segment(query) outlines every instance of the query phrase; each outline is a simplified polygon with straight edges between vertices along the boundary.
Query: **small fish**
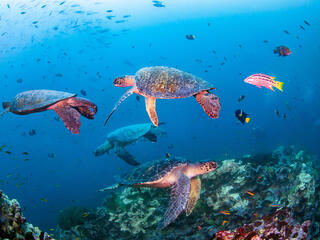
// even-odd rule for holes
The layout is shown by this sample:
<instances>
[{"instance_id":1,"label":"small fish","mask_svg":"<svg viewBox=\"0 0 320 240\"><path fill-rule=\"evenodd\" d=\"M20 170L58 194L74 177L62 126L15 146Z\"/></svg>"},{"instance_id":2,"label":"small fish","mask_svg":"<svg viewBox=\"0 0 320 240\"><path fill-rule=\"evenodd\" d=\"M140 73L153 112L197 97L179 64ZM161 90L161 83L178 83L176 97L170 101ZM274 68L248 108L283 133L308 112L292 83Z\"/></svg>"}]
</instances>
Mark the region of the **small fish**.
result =
<instances>
[{"instance_id":1,"label":"small fish","mask_svg":"<svg viewBox=\"0 0 320 240\"><path fill-rule=\"evenodd\" d=\"M7 151L4 152L7 154L11 154L13 152Z\"/></svg>"},{"instance_id":2,"label":"small fish","mask_svg":"<svg viewBox=\"0 0 320 240\"><path fill-rule=\"evenodd\" d=\"M216 51L214 50L211 51L213 52L211 53L216 54Z\"/></svg>"},{"instance_id":3,"label":"small fish","mask_svg":"<svg viewBox=\"0 0 320 240\"><path fill-rule=\"evenodd\" d=\"M82 215L83 218L85 218L89 216L89 213L88 212L84 212Z\"/></svg>"},{"instance_id":4,"label":"small fish","mask_svg":"<svg viewBox=\"0 0 320 240\"><path fill-rule=\"evenodd\" d=\"M277 204L276 204L272 204L268 206L275 208L277 208L281 206Z\"/></svg>"},{"instance_id":5,"label":"small fish","mask_svg":"<svg viewBox=\"0 0 320 240\"><path fill-rule=\"evenodd\" d=\"M171 156L171 154L170 153L166 153L165 156L165 158L170 158Z\"/></svg>"},{"instance_id":6,"label":"small fish","mask_svg":"<svg viewBox=\"0 0 320 240\"><path fill-rule=\"evenodd\" d=\"M140 96L138 95L136 95L136 99L139 103L140 101Z\"/></svg>"},{"instance_id":7,"label":"small fish","mask_svg":"<svg viewBox=\"0 0 320 240\"><path fill-rule=\"evenodd\" d=\"M285 32L288 36L289 35L291 34L286 30L284 30L284 34Z\"/></svg>"},{"instance_id":8,"label":"small fish","mask_svg":"<svg viewBox=\"0 0 320 240\"><path fill-rule=\"evenodd\" d=\"M259 74L254 74L248 77L243 81L245 82L254 85L260 88L263 87L267 88L273 91L274 91L273 87L275 87L279 89L281 91L283 91L283 82L275 81L275 77L270 76L265 74L257 73Z\"/></svg>"},{"instance_id":9,"label":"small fish","mask_svg":"<svg viewBox=\"0 0 320 240\"><path fill-rule=\"evenodd\" d=\"M267 40L262 41L265 43L266 43L270 42Z\"/></svg>"},{"instance_id":10,"label":"small fish","mask_svg":"<svg viewBox=\"0 0 320 240\"><path fill-rule=\"evenodd\" d=\"M195 35L189 34L187 34L186 37L188 40L194 40L195 39Z\"/></svg>"},{"instance_id":11,"label":"small fish","mask_svg":"<svg viewBox=\"0 0 320 240\"><path fill-rule=\"evenodd\" d=\"M60 73L56 73L55 76L58 77L62 77L64 75Z\"/></svg>"},{"instance_id":12,"label":"small fish","mask_svg":"<svg viewBox=\"0 0 320 240\"><path fill-rule=\"evenodd\" d=\"M203 229L202 228L199 224L197 227L197 228L199 231Z\"/></svg>"},{"instance_id":13,"label":"small fish","mask_svg":"<svg viewBox=\"0 0 320 240\"><path fill-rule=\"evenodd\" d=\"M251 119L251 118L248 117L248 114L239 109L235 111L235 116L242 124L249 123Z\"/></svg>"},{"instance_id":14,"label":"small fish","mask_svg":"<svg viewBox=\"0 0 320 240\"><path fill-rule=\"evenodd\" d=\"M275 113L279 118L280 116L279 110L275 109Z\"/></svg>"},{"instance_id":15,"label":"small fish","mask_svg":"<svg viewBox=\"0 0 320 240\"><path fill-rule=\"evenodd\" d=\"M25 155L28 155L28 152L24 152L21 154Z\"/></svg>"},{"instance_id":16,"label":"small fish","mask_svg":"<svg viewBox=\"0 0 320 240\"><path fill-rule=\"evenodd\" d=\"M286 113L284 113L283 116L284 119L288 118L287 117Z\"/></svg>"},{"instance_id":17,"label":"small fish","mask_svg":"<svg viewBox=\"0 0 320 240\"><path fill-rule=\"evenodd\" d=\"M10 9L10 5L8 4L7 3L7 8Z\"/></svg>"},{"instance_id":18,"label":"small fish","mask_svg":"<svg viewBox=\"0 0 320 240\"><path fill-rule=\"evenodd\" d=\"M220 211L219 213L223 214L224 215L230 215L231 214L230 211Z\"/></svg>"},{"instance_id":19,"label":"small fish","mask_svg":"<svg viewBox=\"0 0 320 240\"><path fill-rule=\"evenodd\" d=\"M127 21L125 20L119 20L115 21L115 23L123 23Z\"/></svg>"},{"instance_id":20,"label":"small fish","mask_svg":"<svg viewBox=\"0 0 320 240\"><path fill-rule=\"evenodd\" d=\"M113 10L106 10L107 13L109 13L113 12Z\"/></svg>"},{"instance_id":21,"label":"small fish","mask_svg":"<svg viewBox=\"0 0 320 240\"><path fill-rule=\"evenodd\" d=\"M309 26L311 26L309 22L305 20L304 19L304 23Z\"/></svg>"},{"instance_id":22,"label":"small fish","mask_svg":"<svg viewBox=\"0 0 320 240\"><path fill-rule=\"evenodd\" d=\"M51 231L52 231L56 230L53 228L48 229Z\"/></svg>"},{"instance_id":23,"label":"small fish","mask_svg":"<svg viewBox=\"0 0 320 240\"><path fill-rule=\"evenodd\" d=\"M63 5L66 1L64 1L59 4L59 5Z\"/></svg>"},{"instance_id":24,"label":"small fish","mask_svg":"<svg viewBox=\"0 0 320 240\"><path fill-rule=\"evenodd\" d=\"M165 7L165 5L161 3L154 3L153 6L158 7Z\"/></svg>"},{"instance_id":25,"label":"small fish","mask_svg":"<svg viewBox=\"0 0 320 240\"><path fill-rule=\"evenodd\" d=\"M47 5L42 5L41 8L45 8L46 6Z\"/></svg>"},{"instance_id":26,"label":"small fish","mask_svg":"<svg viewBox=\"0 0 320 240\"><path fill-rule=\"evenodd\" d=\"M247 194L251 196L252 196L256 195L254 193L250 191L246 191Z\"/></svg>"},{"instance_id":27,"label":"small fish","mask_svg":"<svg viewBox=\"0 0 320 240\"><path fill-rule=\"evenodd\" d=\"M83 96L86 96L87 94L85 90L81 89L80 92Z\"/></svg>"},{"instance_id":28,"label":"small fish","mask_svg":"<svg viewBox=\"0 0 320 240\"><path fill-rule=\"evenodd\" d=\"M229 222L225 220L222 222L222 226L223 226L227 223Z\"/></svg>"},{"instance_id":29,"label":"small fish","mask_svg":"<svg viewBox=\"0 0 320 240\"><path fill-rule=\"evenodd\" d=\"M123 18L127 18L131 17L131 15L124 15Z\"/></svg>"},{"instance_id":30,"label":"small fish","mask_svg":"<svg viewBox=\"0 0 320 240\"><path fill-rule=\"evenodd\" d=\"M277 55L279 56L285 57L291 55L292 52L291 51L288 47L284 46L279 46L277 47L273 50L274 55L275 54L279 54Z\"/></svg>"},{"instance_id":31,"label":"small fish","mask_svg":"<svg viewBox=\"0 0 320 240\"><path fill-rule=\"evenodd\" d=\"M299 25L301 29L305 31L305 28L301 25Z\"/></svg>"},{"instance_id":32,"label":"small fish","mask_svg":"<svg viewBox=\"0 0 320 240\"><path fill-rule=\"evenodd\" d=\"M49 202L46 200L48 199L43 198L41 198L41 201L45 203Z\"/></svg>"},{"instance_id":33,"label":"small fish","mask_svg":"<svg viewBox=\"0 0 320 240\"><path fill-rule=\"evenodd\" d=\"M30 130L28 134L30 135L28 136L34 136L36 134L36 130L35 129L31 129L33 130Z\"/></svg>"},{"instance_id":34,"label":"small fish","mask_svg":"<svg viewBox=\"0 0 320 240\"><path fill-rule=\"evenodd\" d=\"M240 102L244 100L245 99L245 95L241 95L238 99L238 102Z\"/></svg>"},{"instance_id":35,"label":"small fish","mask_svg":"<svg viewBox=\"0 0 320 240\"><path fill-rule=\"evenodd\" d=\"M27 13L26 12L24 11L19 14L23 15Z\"/></svg>"},{"instance_id":36,"label":"small fish","mask_svg":"<svg viewBox=\"0 0 320 240\"><path fill-rule=\"evenodd\" d=\"M56 156L55 153L48 153L48 157L50 158L54 158Z\"/></svg>"},{"instance_id":37,"label":"small fish","mask_svg":"<svg viewBox=\"0 0 320 240\"><path fill-rule=\"evenodd\" d=\"M33 21L32 24L37 24L39 22L37 21Z\"/></svg>"}]
</instances>

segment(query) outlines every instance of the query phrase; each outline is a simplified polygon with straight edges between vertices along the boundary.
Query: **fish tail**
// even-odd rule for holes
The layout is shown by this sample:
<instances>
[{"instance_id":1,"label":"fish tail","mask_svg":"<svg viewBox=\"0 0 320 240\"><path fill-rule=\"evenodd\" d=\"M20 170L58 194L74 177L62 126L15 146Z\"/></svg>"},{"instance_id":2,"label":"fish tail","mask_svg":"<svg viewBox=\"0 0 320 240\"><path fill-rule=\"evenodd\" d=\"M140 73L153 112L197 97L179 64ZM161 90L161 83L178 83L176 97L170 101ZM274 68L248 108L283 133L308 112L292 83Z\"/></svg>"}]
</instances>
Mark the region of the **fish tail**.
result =
<instances>
[{"instance_id":1,"label":"fish tail","mask_svg":"<svg viewBox=\"0 0 320 240\"><path fill-rule=\"evenodd\" d=\"M284 83L279 81L275 81L275 87L279 89L279 90L283 92L283 85Z\"/></svg>"},{"instance_id":2,"label":"fish tail","mask_svg":"<svg viewBox=\"0 0 320 240\"><path fill-rule=\"evenodd\" d=\"M245 120L246 123L249 123L251 119L252 118L247 117Z\"/></svg>"}]
</instances>

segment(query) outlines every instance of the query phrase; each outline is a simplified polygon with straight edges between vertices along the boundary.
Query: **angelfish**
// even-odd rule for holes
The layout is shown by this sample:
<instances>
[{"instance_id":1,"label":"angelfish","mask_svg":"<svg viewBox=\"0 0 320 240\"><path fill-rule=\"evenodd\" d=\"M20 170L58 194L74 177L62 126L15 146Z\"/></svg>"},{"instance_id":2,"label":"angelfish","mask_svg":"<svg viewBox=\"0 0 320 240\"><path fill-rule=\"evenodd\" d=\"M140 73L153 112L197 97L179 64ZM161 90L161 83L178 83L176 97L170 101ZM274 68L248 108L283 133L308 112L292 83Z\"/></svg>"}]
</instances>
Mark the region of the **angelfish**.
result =
<instances>
[{"instance_id":1,"label":"angelfish","mask_svg":"<svg viewBox=\"0 0 320 240\"><path fill-rule=\"evenodd\" d=\"M248 77L243 81L245 82L254 85L260 88L262 87L262 86L271 90L274 91L273 87L275 87L279 89L281 91L283 91L283 82L275 81L275 77L270 76L265 74L257 73L259 74L254 74Z\"/></svg>"}]
</instances>

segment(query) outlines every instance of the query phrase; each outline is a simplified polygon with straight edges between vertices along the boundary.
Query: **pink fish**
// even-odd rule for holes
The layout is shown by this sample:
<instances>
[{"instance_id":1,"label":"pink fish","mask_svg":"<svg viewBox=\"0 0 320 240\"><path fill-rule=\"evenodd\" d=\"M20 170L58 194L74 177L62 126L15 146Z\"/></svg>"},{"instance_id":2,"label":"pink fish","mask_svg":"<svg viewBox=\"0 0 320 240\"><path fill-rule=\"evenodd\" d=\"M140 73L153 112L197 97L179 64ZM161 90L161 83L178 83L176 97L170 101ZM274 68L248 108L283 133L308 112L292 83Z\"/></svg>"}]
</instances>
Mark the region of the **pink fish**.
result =
<instances>
[{"instance_id":1,"label":"pink fish","mask_svg":"<svg viewBox=\"0 0 320 240\"><path fill-rule=\"evenodd\" d=\"M284 46L278 46L280 47L276 47L273 52L275 53L273 54L278 54L278 55L283 57L291 55L292 52L291 51L288 47Z\"/></svg>"},{"instance_id":2,"label":"pink fish","mask_svg":"<svg viewBox=\"0 0 320 240\"><path fill-rule=\"evenodd\" d=\"M279 89L281 91L283 91L283 82L275 81L275 77L272 77L265 74L257 73L259 74L254 74L248 77L243 81L245 82L254 85L260 88L262 87L262 86L271 90L274 91L273 87L275 87Z\"/></svg>"}]
</instances>

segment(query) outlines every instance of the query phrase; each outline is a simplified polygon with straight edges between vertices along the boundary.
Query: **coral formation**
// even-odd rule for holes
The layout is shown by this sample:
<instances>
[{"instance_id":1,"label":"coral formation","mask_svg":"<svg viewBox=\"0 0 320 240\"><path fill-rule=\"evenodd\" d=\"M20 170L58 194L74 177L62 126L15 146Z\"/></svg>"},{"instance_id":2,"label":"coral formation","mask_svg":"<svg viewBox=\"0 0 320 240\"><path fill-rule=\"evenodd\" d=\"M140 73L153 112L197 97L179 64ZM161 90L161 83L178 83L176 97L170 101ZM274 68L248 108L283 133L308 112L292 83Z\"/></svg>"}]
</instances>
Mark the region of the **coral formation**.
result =
<instances>
[{"instance_id":1,"label":"coral formation","mask_svg":"<svg viewBox=\"0 0 320 240\"><path fill-rule=\"evenodd\" d=\"M253 240L276 239L288 239L303 240L307 239L308 229L310 224L310 220L305 221L301 224L294 224L294 221L290 214L288 208L278 209L275 213L264 217L249 224L245 224L245 225L233 231L220 231L215 234L215 240L242 240L249 239Z\"/></svg>"},{"instance_id":2,"label":"coral formation","mask_svg":"<svg viewBox=\"0 0 320 240\"><path fill-rule=\"evenodd\" d=\"M53 239L46 232L42 232L39 228L34 226L26 221L22 214L20 206L17 200L14 199L10 200L0 189L0 239L7 240L48 240Z\"/></svg>"},{"instance_id":3,"label":"coral formation","mask_svg":"<svg viewBox=\"0 0 320 240\"><path fill-rule=\"evenodd\" d=\"M201 240L212 239L217 232L225 231L251 225L258 222L264 221L264 229L270 227L262 216L283 213L289 225L297 229L305 228L310 224L309 239L316 239L320 237L319 210L319 171L316 167L315 159L305 152L292 146L288 147L281 146L272 153L268 154L248 155L235 159L227 159L219 162L216 170L202 177L202 189L200 198L192 214L188 218L182 213L175 222L161 231L156 228L166 208L169 195L167 190L160 189L126 188L109 194L102 205L95 210L95 217L68 231L60 230L60 239L73 239L77 238L101 240L110 239L194 239ZM286 215L278 209L285 209L290 208L290 215ZM279 225L275 224L273 229L278 229ZM311 220L311 224L305 220ZM293 217L296 222L292 222Z\"/></svg>"}]
</instances>

